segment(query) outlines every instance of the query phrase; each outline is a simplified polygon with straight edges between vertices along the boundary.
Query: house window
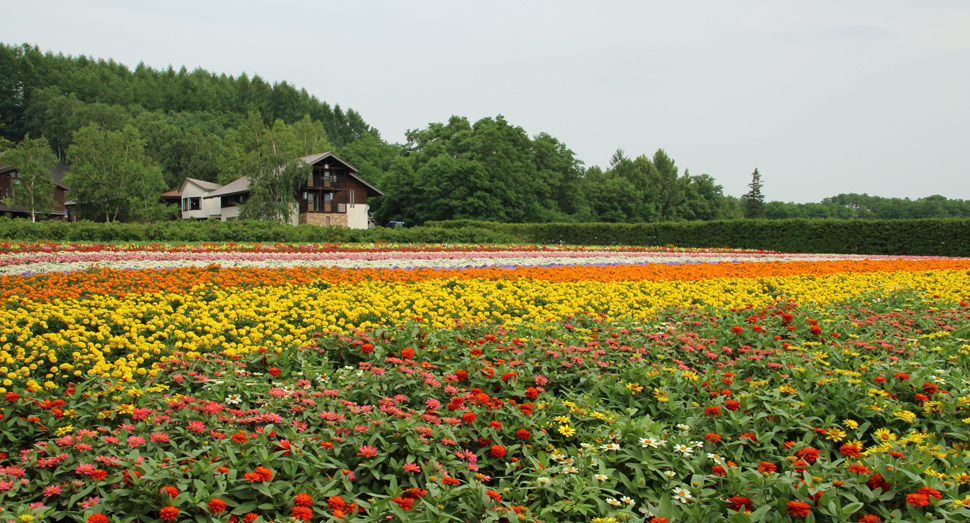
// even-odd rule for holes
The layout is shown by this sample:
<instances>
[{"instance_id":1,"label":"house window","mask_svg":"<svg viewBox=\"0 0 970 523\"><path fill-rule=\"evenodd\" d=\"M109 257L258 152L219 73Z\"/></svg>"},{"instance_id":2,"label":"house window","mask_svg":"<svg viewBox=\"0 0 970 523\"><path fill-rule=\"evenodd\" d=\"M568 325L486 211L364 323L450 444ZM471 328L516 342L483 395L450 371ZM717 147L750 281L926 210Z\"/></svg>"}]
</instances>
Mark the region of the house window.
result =
<instances>
[{"instance_id":1,"label":"house window","mask_svg":"<svg viewBox=\"0 0 970 523\"><path fill-rule=\"evenodd\" d=\"M201 197L191 197L193 198L189 198L189 206L190 206L189 210L201 210Z\"/></svg>"},{"instance_id":2,"label":"house window","mask_svg":"<svg viewBox=\"0 0 970 523\"><path fill-rule=\"evenodd\" d=\"M188 209L188 198L183 198L182 201L182 211L187 211Z\"/></svg>"}]
</instances>

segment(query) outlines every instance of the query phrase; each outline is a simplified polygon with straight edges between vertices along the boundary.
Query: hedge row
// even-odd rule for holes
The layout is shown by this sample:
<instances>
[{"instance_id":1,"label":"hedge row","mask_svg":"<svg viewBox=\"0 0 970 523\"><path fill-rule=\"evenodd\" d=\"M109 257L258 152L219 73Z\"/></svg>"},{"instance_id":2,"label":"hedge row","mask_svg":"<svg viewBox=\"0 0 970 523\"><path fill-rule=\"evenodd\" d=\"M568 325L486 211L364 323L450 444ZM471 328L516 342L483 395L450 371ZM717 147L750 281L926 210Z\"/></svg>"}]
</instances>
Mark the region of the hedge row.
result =
<instances>
[{"instance_id":1,"label":"hedge row","mask_svg":"<svg viewBox=\"0 0 970 523\"><path fill-rule=\"evenodd\" d=\"M45 221L35 223L22 219L13 219L0 217L0 238L14 240L88 241L99 242L241 242L325 243L332 242L345 242L356 243L386 241L397 243L513 243L517 239L506 233L489 228L471 227L434 228L430 227L390 229L386 228L360 229L303 225L296 226L257 221L201 221L189 220L149 223L113 223Z\"/></svg>"},{"instance_id":2,"label":"hedge row","mask_svg":"<svg viewBox=\"0 0 970 523\"><path fill-rule=\"evenodd\" d=\"M784 220L745 220L627 224L601 223L571 224L504 224L466 220L434 222L426 222L425 226L448 228L477 227L514 235L522 240L541 244L602 245L675 245L679 247L723 247L795 252L885 255L970 256L970 219L859 220L808 219Z\"/></svg>"}]
</instances>

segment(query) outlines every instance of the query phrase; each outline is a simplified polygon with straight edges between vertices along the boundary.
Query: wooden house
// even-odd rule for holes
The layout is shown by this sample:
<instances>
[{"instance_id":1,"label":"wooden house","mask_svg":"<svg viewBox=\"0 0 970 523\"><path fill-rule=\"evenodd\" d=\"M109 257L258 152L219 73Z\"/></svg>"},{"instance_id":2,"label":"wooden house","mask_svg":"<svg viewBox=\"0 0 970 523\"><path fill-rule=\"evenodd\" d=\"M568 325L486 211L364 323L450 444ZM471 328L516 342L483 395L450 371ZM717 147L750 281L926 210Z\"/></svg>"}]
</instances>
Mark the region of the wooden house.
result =
<instances>
[{"instance_id":1,"label":"wooden house","mask_svg":"<svg viewBox=\"0 0 970 523\"><path fill-rule=\"evenodd\" d=\"M299 158L313 167L297 193L297 206L294 210L292 224L308 224L326 226L342 226L350 228L368 228L368 198L383 195L381 191L357 176L357 169L328 152ZM208 217L220 219L224 221L237 219L241 204L244 204L249 194L250 178L243 177L204 195L203 200L211 203L204 204L208 210Z\"/></svg>"},{"instance_id":2,"label":"wooden house","mask_svg":"<svg viewBox=\"0 0 970 523\"><path fill-rule=\"evenodd\" d=\"M44 215L54 219L66 219L67 211L65 206L66 192L71 189L63 184L63 179L70 169L64 164L55 164L51 170L50 177L54 184L54 205L42 211ZM20 173L14 168L0 164L0 200L14 196L14 180L19 179ZM30 218L30 210L19 206L9 206L0 202L0 216ZM38 213L38 218L42 217Z\"/></svg>"}]
</instances>

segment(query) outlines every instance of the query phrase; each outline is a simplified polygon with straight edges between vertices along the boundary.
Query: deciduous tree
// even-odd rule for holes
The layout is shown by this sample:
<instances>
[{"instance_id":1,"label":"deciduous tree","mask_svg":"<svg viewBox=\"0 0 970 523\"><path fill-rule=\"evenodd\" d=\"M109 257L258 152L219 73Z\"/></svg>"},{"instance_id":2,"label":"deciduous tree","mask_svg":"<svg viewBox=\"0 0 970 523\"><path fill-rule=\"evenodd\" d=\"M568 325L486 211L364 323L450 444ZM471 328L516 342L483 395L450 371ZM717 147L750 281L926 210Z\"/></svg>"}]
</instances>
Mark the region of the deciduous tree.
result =
<instances>
[{"instance_id":1,"label":"deciduous tree","mask_svg":"<svg viewBox=\"0 0 970 523\"><path fill-rule=\"evenodd\" d=\"M3 203L10 206L17 206L28 210L31 216L31 221L35 223L37 214L50 210L55 205L54 194L55 187L50 175L51 169L57 160L50 148L46 138L30 139L28 135L23 141L14 148L4 153L0 158L0 162L17 170L18 176L12 180L13 195L7 198L3 199Z\"/></svg>"}]
</instances>

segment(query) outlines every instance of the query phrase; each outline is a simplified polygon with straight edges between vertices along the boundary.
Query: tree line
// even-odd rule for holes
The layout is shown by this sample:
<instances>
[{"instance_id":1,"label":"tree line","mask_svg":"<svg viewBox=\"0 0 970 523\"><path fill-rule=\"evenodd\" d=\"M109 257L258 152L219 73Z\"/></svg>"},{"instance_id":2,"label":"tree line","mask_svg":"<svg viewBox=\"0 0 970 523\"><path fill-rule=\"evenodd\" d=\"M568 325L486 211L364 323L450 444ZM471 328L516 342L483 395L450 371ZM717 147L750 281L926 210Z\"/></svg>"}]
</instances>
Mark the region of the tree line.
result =
<instances>
[{"instance_id":1,"label":"tree line","mask_svg":"<svg viewBox=\"0 0 970 523\"><path fill-rule=\"evenodd\" d=\"M633 157L618 149L605 169L585 166L565 144L544 132L533 136L499 116L475 121L459 116L407 132L405 144L389 144L351 108L345 111L285 82L269 84L258 76L214 74L201 69L155 70L140 63L134 70L113 61L42 53L37 47L0 44L0 152L9 148L0 163L24 162L30 172L59 160L73 168L65 181L72 189L69 198L78 202L78 216L104 221L125 220L152 221L175 217L177 209L162 205L157 195L180 186L186 177L224 184L249 175L253 193L241 212L247 218L287 220L296 191L307 170L296 158L330 150L358 169L358 175L386 194L368 201L376 222L403 221L411 225L440 220L467 219L523 223L568 222L638 223L753 218L874 218L969 217L970 202L935 196L914 201L850 194L806 204L763 201L761 175L755 170L749 192L740 198L727 195L712 176L682 171L663 149ZM52 186L35 177L23 177L15 193L18 206L43 209Z\"/></svg>"}]
</instances>

